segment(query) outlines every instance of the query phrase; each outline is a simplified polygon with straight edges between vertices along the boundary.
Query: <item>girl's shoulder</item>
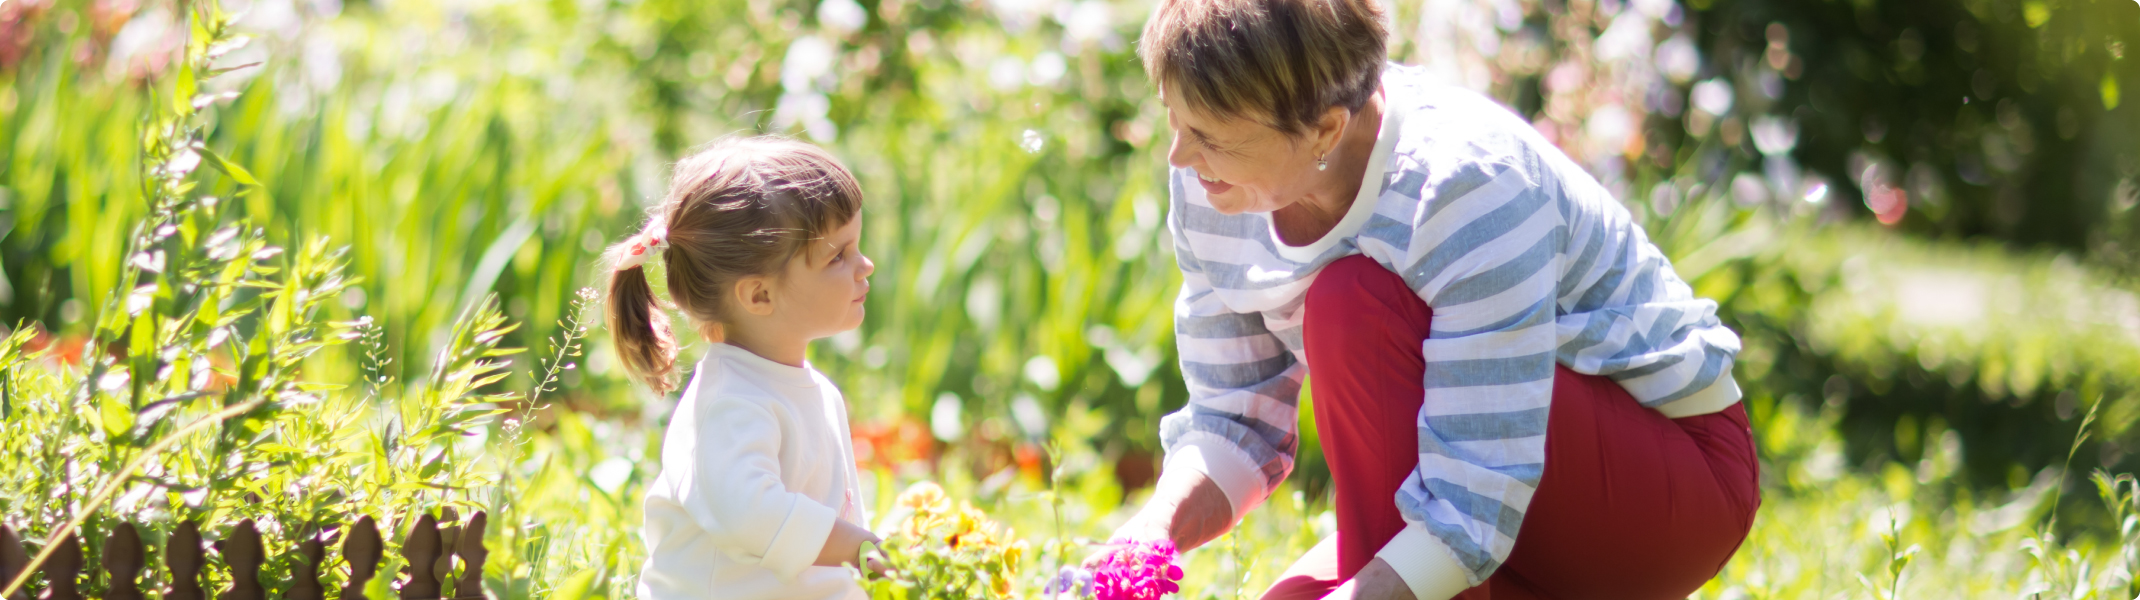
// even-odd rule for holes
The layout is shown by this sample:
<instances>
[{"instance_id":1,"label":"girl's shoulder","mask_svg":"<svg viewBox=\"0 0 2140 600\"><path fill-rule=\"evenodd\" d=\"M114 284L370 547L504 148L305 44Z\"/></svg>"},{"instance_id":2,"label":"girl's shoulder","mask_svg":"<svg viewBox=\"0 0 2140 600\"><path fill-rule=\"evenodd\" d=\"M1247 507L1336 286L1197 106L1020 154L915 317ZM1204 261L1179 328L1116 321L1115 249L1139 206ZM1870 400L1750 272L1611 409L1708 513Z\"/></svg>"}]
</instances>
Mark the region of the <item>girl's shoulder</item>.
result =
<instances>
[{"instance_id":1,"label":"girl's shoulder","mask_svg":"<svg viewBox=\"0 0 2140 600\"><path fill-rule=\"evenodd\" d=\"M823 374L810 366L796 367L774 362L730 345L716 343L709 345L706 355L699 361L688 387L701 403L742 402L788 407L797 403L810 404L821 394L838 392Z\"/></svg>"},{"instance_id":2,"label":"girl's shoulder","mask_svg":"<svg viewBox=\"0 0 2140 600\"><path fill-rule=\"evenodd\" d=\"M683 399L707 408L725 404L744 404L754 406L778 406L781 402L778 394L769 388L745 370L708 352L696 365L684 390L688 398Z\"/></svg>"}]
</instances>

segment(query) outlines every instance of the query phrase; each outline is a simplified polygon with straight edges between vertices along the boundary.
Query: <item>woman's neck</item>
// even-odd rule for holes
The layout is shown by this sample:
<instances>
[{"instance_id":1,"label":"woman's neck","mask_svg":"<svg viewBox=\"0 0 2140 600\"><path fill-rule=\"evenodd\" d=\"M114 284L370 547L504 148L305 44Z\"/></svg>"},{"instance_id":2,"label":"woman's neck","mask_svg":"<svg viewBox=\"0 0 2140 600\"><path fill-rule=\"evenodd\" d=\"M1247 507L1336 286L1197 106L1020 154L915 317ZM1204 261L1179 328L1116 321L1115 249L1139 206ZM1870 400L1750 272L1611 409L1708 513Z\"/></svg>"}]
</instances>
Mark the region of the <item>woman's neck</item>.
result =
<instances>
[{"instance_id":1,"label":"woman's neck","mask_svg":"<svg viewBox=\"0 0 2140 600\"><path fill-rule=\"evenodd\" d=\"M1312 172L1313 187L1302 199L1272 213L1273 223L1282 243L1295 246L1309 245L1328 234L1347 214L1359 193L1378 139L1384 108L1383 94L1378 91L1351 119L1336 145L1324 159L1331 166L1328 170Z\"/></svg>"}]
</instances>

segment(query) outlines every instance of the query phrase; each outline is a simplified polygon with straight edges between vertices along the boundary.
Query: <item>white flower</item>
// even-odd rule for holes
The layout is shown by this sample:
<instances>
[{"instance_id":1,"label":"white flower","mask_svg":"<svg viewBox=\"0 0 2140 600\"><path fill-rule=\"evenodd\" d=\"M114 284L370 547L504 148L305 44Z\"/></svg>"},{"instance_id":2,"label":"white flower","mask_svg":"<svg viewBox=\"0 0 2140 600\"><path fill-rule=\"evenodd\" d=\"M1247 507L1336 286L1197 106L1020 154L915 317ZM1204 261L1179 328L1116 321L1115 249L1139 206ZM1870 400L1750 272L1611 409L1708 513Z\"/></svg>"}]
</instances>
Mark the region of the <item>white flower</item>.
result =
<instances>
[{"instance_id":1,"label":"white flower","mask_svg":"<svg viewBox=\"0 0 2140 600\"><path fill-rule=\"evenodd\" d=\"M1615 104L1595 109L1585 124L1586 143L1584 150L1588 158L1592 159L1619 154L1634 132L1635 125L1633 116L1622 106Z\"/></svg>"},{"instance_id":2,"label":"white flower","mask_svg":"<svg viewBox=\"0 0 2140 600\"><path fill-rule=\"evenodd\" d=\"M1065 29L1065 41L1077 45L1099 43L1112 33L1113 19L1111 6L1101 0L1084 0L1071 5L1058 13L1057 17Z\"/></svg>"},{"instance_id":3,"label":"white flower","mask_svg":"<svg viewBox=\"0 0 2140 600\"><path fill-rule=\"evenodd\" d=\"M783 87L790 93L816 91L816 83L831 72L837 52L832 43L818 36L802 36L791 42L783 59L781 77Z\"/></svg>"},{"instance_id":4,"label":"white flower","mask_svg":"<svg viewBox=\"0 0 2140 600\"><path fill-rule=\"evenodd\" d=\"M799 91L789 90L778 99L773 120L774 127L784 128L800 124L810 138L823 142L833 141L837 137L838 129L827 117L830 106L829 97L814 91Z\"/></svg>"},{"instance_id":5,"label":"white flower","mask_svg":"<svg viewBox=\"0 0 2140 600\"><path fill-rule=\"evenodd\" d=\"M819 24L826 30L842 35L858 31L866 25L868 15L866 10L854 0L824 0L817 9L817 17Z\"/></svg>"},{"instance_id":6,"label":"white flower","mask_svg":"<svg viewBox=\"0 0 2140 600\"><path fill-rule=\"evenodd\" d=\"M1712 115L1724 115L1732 108L1734 101L1734 92L1730 83L1722 78L1717 78L1704 81L1693 87L1691 98L1695 107Z\"/></svg>"},{"instance_id":7,"label":"white flower","mask_svg":"<svg viewBox=\"0 0 2140 600\"><path fill-rule=\"evenodd\" d=\"M1754 120L1750 128L1753 140L1763 155L1784 155L1794 149L1798 134L1798 127L1794 120L1770 116L1762 116Z\"/></svg>"},{"instance_id":8,"label":"white flower","mask_svg":"<svg viewBox=\"0 0 2140 600\"><path fill-rule=\"evenodd\" d=\"M1623 60L1648 58L1652 47L1652 20L1643 12L1625 12L1614 19L1612 23L1594 42L1598 58L1603 61L1614 62Z\"/></svg>"},{"instance_id":9,"label":"white flower","mask_svg":"<svg viewBox=\"0 0 2140 600\"><path fill-rule=\"evenodd\" d=\"M998 57L990 63L988 74L989 80L994 87L1000 90L1010 91L1021 87L1026 83L1025 66L1021 60L1014 56L1005 55Z\"/></svg>"},{"instance_id":10,"label":"white flower","mask_svg":"<svg viewBox=\"0 0 2140 600\"><path fill-rule=\"evenodd\" d=\"M1700 67L1701 56L1699 51L1687 35L1678 35L1667 40L1656 48L1653 57L1657 69L1675 84L1684 84L1694 76Z\"/></svg>"},{"instance_id":11,"label":"white flower","mask_svg":"<svg viewBox=\"0 0 2140 600\"><path fill-rule=\"evenodd\" d=\"M949 442L959 440L965 431L962 421L962 400L956 393L944 392L938 396L932 407L930 418L930 428L933 435L942 441Z\"/></svg>"},{"instance_id":12,"label":"white flower","mask_svg":"<svg viewBox=\"0 0 2140 600\"><path fill-rule=\"evenodd\" d=\"M1029 82L1037 86L1047 87L1056 84L1066 75L1068 66L1063 55L1052 51L1045 51L1036 56L1032 63L1028 76Z\"/></svg>"}]
</instances>

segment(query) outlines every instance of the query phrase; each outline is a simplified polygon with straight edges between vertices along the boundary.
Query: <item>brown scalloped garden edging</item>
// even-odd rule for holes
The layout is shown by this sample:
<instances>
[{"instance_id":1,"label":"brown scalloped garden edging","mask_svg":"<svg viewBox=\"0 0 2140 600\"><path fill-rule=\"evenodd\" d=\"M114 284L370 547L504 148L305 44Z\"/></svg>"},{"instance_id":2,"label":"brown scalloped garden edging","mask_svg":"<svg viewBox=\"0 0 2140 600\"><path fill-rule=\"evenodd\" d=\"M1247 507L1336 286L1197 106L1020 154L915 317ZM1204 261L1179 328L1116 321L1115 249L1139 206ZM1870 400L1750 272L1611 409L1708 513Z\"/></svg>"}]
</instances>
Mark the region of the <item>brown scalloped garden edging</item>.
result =
<instances>
[{"instance_id":1,"label":"brown scalloped garden edging","mask_svg":"<svg viewBox=\"0 0 2140 600\"><path fill-rule=\"evenodd\" d=\"M404 600L488 600L481 579L488 552L482 544L488 517L480 511L462 523L452 509L445 509L442 520L422 514L410 528L400 551L408 566L396 582L396 596ZM367 515L348 528L312 536L293 551L299 556L285 600L326 600L329 594L319 579L323 567L328 564L329 544L340 537L340 557L351 567L347 583L335 597L339 600L364 600L363 588L375 577L385 548L375 521ZM260 570L268 561L261 535L250 518L232 527L224 538L212 545L229 571L230 588L215 596L215 600L267 600L270 594L260 581ZM144 542L135 525L128 523L113 528L103 540L101 566L108 585L104 600L145 600L144 583L137 580L146 565ZM163 555L169 579L161 596L165 600L209 600L201 584L201 573L208 563L198 524L187 521L170 533ZM68 537L39 570L46 585L38 600L84 600L78 584L87 573L79 534ZM0 586L4 586L25 569L31 555L14 531L0 524ZM19 592L9 600L27 600L25 592ZM449 582L458 564L460 577Z\"/></svg>"}]
</instances>

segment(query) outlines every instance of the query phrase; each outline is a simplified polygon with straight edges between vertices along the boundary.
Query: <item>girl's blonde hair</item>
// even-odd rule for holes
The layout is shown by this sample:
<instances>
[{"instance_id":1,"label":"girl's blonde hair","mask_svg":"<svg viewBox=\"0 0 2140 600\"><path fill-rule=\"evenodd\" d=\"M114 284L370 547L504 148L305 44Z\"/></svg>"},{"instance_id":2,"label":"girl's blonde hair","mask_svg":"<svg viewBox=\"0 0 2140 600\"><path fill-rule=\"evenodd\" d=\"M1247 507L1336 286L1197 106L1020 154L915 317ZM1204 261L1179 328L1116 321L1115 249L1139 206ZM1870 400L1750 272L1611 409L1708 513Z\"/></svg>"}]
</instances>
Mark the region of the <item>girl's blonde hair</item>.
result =
<instances>
[{"instance_id":1,"label":"girl's blonde hair","mask_svg":"<svg viewBox=\"0 0 2140 600\"><path fill-rule=\"evenodd\" d=\"M814 145L781 137L761 136L718 140L677 163L668 193L641 232L605 251L604 262L611 267L606 305L607 323L616 349L627 369L660 394L672 391L677 345L662 304L652 291L644 267L629 261L635 248L657 250L665 268L668 297L694 323L716 331L724 319L735 283L744 276L776 273L811 241L844 225L859 214L862 196L853 174L826 151Z\"/></svg>"}]
</instances>

